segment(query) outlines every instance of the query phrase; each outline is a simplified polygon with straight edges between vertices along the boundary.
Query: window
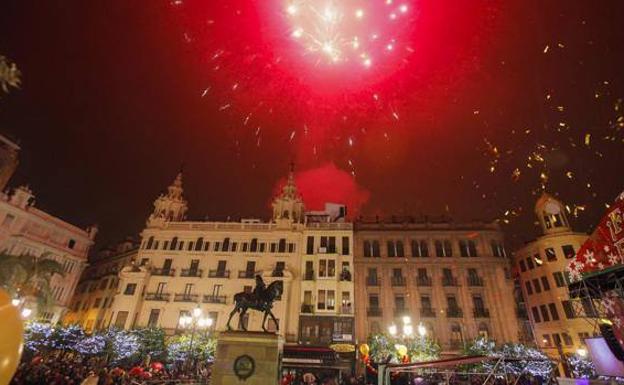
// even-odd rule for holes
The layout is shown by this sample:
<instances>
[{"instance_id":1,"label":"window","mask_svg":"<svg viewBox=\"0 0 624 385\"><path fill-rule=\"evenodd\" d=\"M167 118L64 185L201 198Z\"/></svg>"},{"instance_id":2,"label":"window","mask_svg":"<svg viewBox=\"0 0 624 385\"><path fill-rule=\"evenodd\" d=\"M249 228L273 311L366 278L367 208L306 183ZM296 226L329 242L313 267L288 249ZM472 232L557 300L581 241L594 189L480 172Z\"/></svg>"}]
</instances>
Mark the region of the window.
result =
<instances>
[{"instance_id":1,"label":"window","mask_svg":"<svg viewBox=\"0 0 624 385\"><path fill-rule=\"evenodd\" d=\"M194 243L193 241L189 241L187 244L187 251L192 251L194 248Z\"/></svg>"},{"instance_id":2,"label":"window","mask_svg":"<svg viewBox=\"0 0 624 385\"><path fill-rule=\"evenodd\" d=\"M539 312L537 308L538 307L532 307L531 309L534 322L537 323L541 322L541 320Z\"/></svg>"},{"instance_id":3,"label":"window","mask_svg":"<svg viewBox=\"0 0 624 385\"><path fill-rule=\"evenodd\" d=\"M255 272L256 262L254 261L247 261L245 273L248 278L253 276Z\"/></svg>"},{"instance_id":4,"label":"window","mask_svg":"<svg viewBox=\"0 0 624 385\"><path fill-rule=\"evenodd\" d=\"M476 242L473 240L460 240L459 243L460 251L460 255L463 257L476 257L477 255Z\"/></svg>"},{"instance_id":5,"label":"window","mask_svg":"<svg viewBox=\"0 0 624 385\"><path fill-rule=\"evenodd\" d=\"M400 295L398 295L394 297L395 307L398 310L403 310L406 308L405 304L405 300L404 296Z\"/></svg>"},{"instance_id":6,"label":"window","mask_svg":"<svg viewBox=\"0 0 624 385\"><path fill-rule=\"evenodd\" d=\"M307 237L306 254L310 255L314 254L314 238L313 236L309 236Z\"/></svg>"},{"instance_id":7,"label":"window","mask_svg":"<svg viewBox=\"0 0 624 385\"><path fill-rule=\"evenodd\" d=\"M394 268L392 269L393 273L393 278L397 278L400 279L402 278L402 269L400 268Z\"/></svg>"},{"instance_id":8,"label":"window","mask_svg":"<svg viewBox=\"0 0 624 385\"><path fill-rule=\"evenodd\" d=\"M536 293L541 293L541 287L538 279L533 279L533 283L534 289Z\"/></svg>"},{"instance_id":9,"label":"window","mask_svg":"<svg viewBox=\"0 0 624 385\"><path fill-rule=\"evenodd\" d=\"M458 305L457 300L455 296L447 296L447 305L449 309L458 309Z\"/></svg>"},{"instance_id":10,"label":"window","mask_svg":"<svg viewBox=\"0 0 624 385\"><path fill-rule=\"evenodd\" d=\"M565 301L562 301L562 306L567 319L572 319L576 318L574 309L572 304L571 301L567 300L563 300Z\"/></svg>"},{"instance_id":11,"label":"window","mask_svg":"<svg viewBox=\"0 0 624 385\"><path fill-rule=\"evenodd\" d=\"M327 300L326 304L327 306L327 310L334 310L335 308L335 291L333 290L327 290Z\"/></svg>"},{"instance_id":12,"label":"window","mask_svg":"<svg viewBox=\"0 0 624 385\"><path fill-rule=\"evenodd\" d=\"M552 342L551 343L551 338L549 334L545 334L543 335L543 339L542 341L545 346L551 346Z\"/></svg>"},{"instance_id":13,"label":"window","mask_svg":"<svg viewBox=\"0 0 624 385\"><path fill-rule=\"evenodd\" d=\"M195 286L191 283L187 283L185 286L184 292L184 296L187 297L191 295L193 290L193 286Z\"/></svg>"},{"instance_id":14,"label":"window","mask_svg":"<svg viewBox=\"0 0 624 385\"><path fill-rule=\"evenodd\" d=\"M431 304L431 300L429 296L421 296L420 300L421 304L421 307L424 309L431 310L432 308Z\"/></svg>"},{"instance_id":15,"label":"window","mask_svg":"<svg viewBox=\"0 0 624 385\"><path fill-rule=\"evenodd\" d=\"M555 248L546 248L545 250L545 254L548 261L555 261L557 260L556 253L554 249Z\"/></svg>"},{"instance_id":16,"label":"window","mask_svg":"<svg viewBox=\"0 0 624 385\"><path fill-rule=\"evenodd\" d=\"M129 312L127 311L118 311L117 314L116 320L114 324L114 327L118 329L124 329L128 316Z\"/></svg>"},{"instance_id":17,"label":"window","mask_svg":"<svg viewBox=\"0 0 624 385\"><path fill-rule=\"evenodd\" d=\"M350 253L350 241L349 237L342 237L342 255L349 255Z\"/></svg>"},{"instance_id":18,"label":"window","mask_svg":"<svg viewBox=\"0 0 624 385\"><path fill-rule=\"evenodd\" d=\"M539 307L543 321L546 322L550 321L550 318L547 307L546 305L540 305Z\"/></svg>"},{"instance_id":19,"label":"window","mask_svg":"<svg viewBox=\"0 0 624 385\"><path fill-rule=\"evenodd\" d=\"M165 250L169 249L168 248L169 242L168 240L166 241L164 241L162 249Z\"/></svg>"},{"instance_id":20,"label":"window","mask_svg":"<svg viewBox=\"0 0 624 385\"><path fill-rule=\"evenodd\" d=\"M318 290L317 303L317 309L321 310L325 310L326 308L326 291L324 290Z\"/></svg>"},{"instance_id":21,"label":"window","mask_svg":"<svg viewBox=\"0 0 624 385\"><path fill-rule=\"evenodd\" d=\"M281 253L285 253L286 251L286 239L283 239L283 238L278 241L278 252Z\"/></svg>"},{"instance_id":22,"label":"window","mask_svg":"<svg viewBox=\"0 0 624 385\"><path fill-rule=\"evenodd\" d=\"M157 327L159 315L160 315L160 309L151 309L151 310L148 321L147 326L149 328Z\"/></svg>"},{"instance_id":23,"label":"window","mask_svg":"<svg viewBox=\"0 0 624 385\"><path fill-rule=\"evenodd\" d=\"M526 272L526 265L524 260L520 260L519 263L519 265L521 272Z\"/></svg>"},{"instance_id":24,"label":"window","mask_svg":"<svg viewBox=\"0 0 624 385\"><path fill-rule=\"evenodd\" d=\"M450 240L446 240L442 241L438 240L435 242L436 256L439 257L452 257L452 246Z\"/></svg>"},{"instance_id":25,"label":"window","mask_svg":"<svg viewBox=\"0 0 624 385\"><path fill-rule=\"evenodd\" d=\"M576 253L575 252L574 247L571 245L563 245L562 248L563 253L566 259L569 259L574 257Z\"/></svg>"},{"instance_id":26,"label":"window","mask_svg":"<svg viewBox=\"0 0 624 385\"><path fill-rule=\"evenodd\" d=\"M237 251L238 247L238 243L236 242L232 242L231 244L230 251L235 252Z\"/></svg>"},{"instance_id":27,"label":"window","mask_svg":"<svg viewBox=\"0 0 624 385\"><path fill-rule=\"evenodd\" d=\"M259 251L260 253L264 253L266 249L266 242L263 242L259 244Z\"/></svg>"},{"instance_id":28,"label":"window","mask_svg":"<svg viewBox=\"0 0 624 385\"><path fill-rule=\"evenodd\" d=\"M585 345L586 344L585 340L589 338L591 338L590 337L589 333L585 332L579 332L578 334L579 340L581 343Z\"/></svg>"},{"instance_id":29,"label":"window","mask_svg":"<svg viewBox=\"0 0 624 385\"><path fill-rule=\"evenodd\" d=\"M134 295L136 288L137 284L135 283L130 283L128 284L127 284L125 289L124 291L124 295Z\"/></svg>"},{"instance_id":30,"label":"window","mask_svg":"<svg viewBox=\"0 0 624 385\"><path fill-rule=\"evenodd\" d=\"M533 292L530 280L525 282L525 288L528 296L533 294Z\"/></svg>"},{"instance_id":31,"label":"window","mask_svg":"<svg viewBox=\"0 0 624 385\"><path fill-rule=\"evenodd\" d=\"M285 262L283 261L277 261L276 264L274 272L273 271L273 276L278 277L283 277L283 273L285 269Z\"/></svg>"},{"instance_id":32,"label":"window","mask_svg":"<svg viewBox=\"0 0 624 385\"><path fill-rule=\"evenodd\" d=\"M230 239L231 238L228 237L224 238L221 250L224 251L229 251L230 247Z\"/></svg>"},{"instance_id":33,"label":"window","mask_svg":"<svg viewBox=\"0 0 624 385\"><path fill-rule=\"evenodd\" d=\"M565 332L561 334L565 345L568 346L572 346L573 344L573 340L571 336L567 333L566 334Z\"/></svg>"},{"instance_id":34,"label":"window","mask_svg":"<svg viewBox=\"0 0 624 385\"><path fill-rule=\"evenodd\" d=\"M69 239L67 247L70 249L74 249L75 245L76 245L76 241L73 239Z\"/></svg>"},{"instance_id":35,"label":"window","mask_svg":"<svg viewBox=\"0 0 624 385\"><path fill-rule=\"evenodd\" d=\"M243 242L245 243L242 243L242 252L248 252L248 250L249 244L247 242Z\"/></svg>"},{"instance_id":36,"label":"window","mask_svg":"<svg viewBox=\"0 0 624 385\"><path fill-rule=\"evenodd\" d=\"M225 273L227 262L228 261L223 260L219 260L218 263L217 267L217 271L219 276L223 276Z\"/></svg>"},{"instance_id":37,"label":"window","mask_svg":"<svg viewBox=\"0 0 624 385\"><path fill-rule=\"evenodd\" d=\"M321 277L326 277L327 275L327 260L323 259L322 259L320 260L319 261L319 272L318 276Z\"/></svg>"},{"instance_id":38,"label":"window","mask_svg":"<svg viewBox=\"0 0 624 385\"><path fill-rule=\"evenodd\" d=\"M258 248L258 240L255 238L253 238L250 243L250 251L253 252L257 252Z\"/></svg>"},{"instance_id":39,"label":"window","mask_svg":"<svg viewBox=\"0 0 624 385\"><path fill-rule=\"evenodd\" d=\"M496 240L492 240L491 243L492 252L495 258L496 257L506 257L506 252L502 243Z\"/></svg>"},{"instance_id":40,"label":"window","mask_svg":"<svg viewBox=\"0 0 624 385\"><path fill-rule=\"evenodd\" d=\"M550 285L547 276L542 276L541 279L542 286L544 291L546 291L550 290Z\"/></svg>"},{"instance_id":41,"label":"window","mask_svg":"<svg viewBox=\"0 0 624 385\"><path fill-rule=\"evenodd\" d=\"M288 253L294 253L295 251L295 243L288 243Z\"/></svg>"},{"instance_id":42,"label":"window","mask_svg":"<svg viewBox=\"0 0 624 385\"><path fill-rule=\"evenodd\" d=\"M372 255L372 246L370 241L366 240L363 243L363 251L364 257L371 257Z\"/></svg>"},{"instance_id":43,"label":"window","mask_svg":"<svg viewBox=\"0 0 624 385\"><path fill-rule=\"evenodd\" d=\"M203 238L201 237L199 237L196 242L195 245L195 251L201 251L203 247Z\"/></svg>"},{"instance_id":44,"label":"window","mask_svg":"<svg viewBox=\"0 0 624 385\"><path fill-rule=\"evenodd\" d=\"M479 295L473 295L472 300L473 298L473 304L475 309L478 310L484 310L485 308L484 302L482 297Z\"/></svg>"},{"instance_id":45,"label":"window","mask_svg":"<svg viewBox=\"0 0 624 385\"><path fill-rule=\"evenodd\" d=\"M93 308L99 308L101 303L101 298L96 298L93 304Z\"/></svg>"},{"instance_id":46,"label":"window","mask_svg":"<svg viewBox=\"0 0 624 385\"><path fill-rule=\"evenodd\" d=\"M529 270L531 270L535 268L534 263L532 257L527 257L526 259L526 263Z\"/></svg>"},{"instance_id":47,"label":"window","mask_svg":"<svg viewBox=\"0 0 624 385\"><path fill-rule=\"evenodd\" d=\"M412 257L428 257L428 249L427 242L424 240L412 240L411 243L412 253Z\"/></svg>"},{"instance_id":48,"label":"window","mask_svg":"<svg viewBox=\"0 0 624 385\"><path fill-rule=\"evenodd\" d=\"M178 245L178 239L177 237L173 237L170 244L170 250L176 250Z\"/></svg>"},{"instance_id":49,"label":"window","mask_svg":"<svg viewBox=\"0 0 624 385\"><path fill-rule=\"evenodd\" d=\"M376 295L369 295L369 307L373 309L378 309L379 307L379 296L375 294Z\"/></svg>"},{"instance_id":50,"label":"window","mask_svg":"<svg viewBox=\"0 0 624 385\"><path fill-rule=\"evenodd\" d=\"M563 273L561 272L554 272L553 275L555 282L557 287L564 287L566 284Z\"/></svg>"},{"instance_id":51,"label":"window","mask_svg":"<svg viewBox=\"0 0 624 385\"><path fill-rule=\"evenodd\" d=\"M550 303L548 306L549 308L551 317L553 321L556 321L560 319L558 313L556 306L554 303Z\"/></svg>"},{"instance_id":52,"label":"window","mask_svg":"<svg viewBox=\"0 0 624 385\"><path fill-rule=\"evenodd\" d=\"M387 253L388 257L395 257L399 256L396 244L394 241L387 241Z\"/></svg>"}]
</instances>

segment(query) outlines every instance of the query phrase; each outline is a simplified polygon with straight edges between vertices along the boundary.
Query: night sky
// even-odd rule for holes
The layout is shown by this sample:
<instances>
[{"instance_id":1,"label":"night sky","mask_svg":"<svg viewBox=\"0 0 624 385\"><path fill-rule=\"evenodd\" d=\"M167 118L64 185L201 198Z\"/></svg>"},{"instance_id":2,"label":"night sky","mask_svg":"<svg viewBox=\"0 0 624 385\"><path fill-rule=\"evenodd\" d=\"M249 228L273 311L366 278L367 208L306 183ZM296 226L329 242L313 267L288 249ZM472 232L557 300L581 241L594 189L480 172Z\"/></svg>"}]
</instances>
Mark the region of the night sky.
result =
<instances>
[{"instance_id":1,"label":"night sky","mask_svg":"<svg viewBox=\"0 0 624 385\"><path fill-rule=\"evenodd\" d=\"M410 9L391 21L392 10L369 13L347 33L362 33L373 61L352 52L329 64L321 53L310 51L307 40L293 41L291 34L297 22L284 13L286 1L212 0L144 1L9 0L0 7L0 53L15 61L22 71L22 88L0 98L0 131L17 139L21 146L20 165L11 185L29 184L37 196L37 206L81 226L98 223L100 245L140 231L157 195L171 182L182 163L185 171L185 190L192 218L267 217L270 198L293 160L306 202L315 210L322 200L347 201L353 215L447 214L457 220L500 219L510 243L517 244L536 235L532 209L542 185L568 203L576 230L589 231L624 186L621 173L624 168L624 27L624 1L403 1Z\"/></svg>"}]
</instances>

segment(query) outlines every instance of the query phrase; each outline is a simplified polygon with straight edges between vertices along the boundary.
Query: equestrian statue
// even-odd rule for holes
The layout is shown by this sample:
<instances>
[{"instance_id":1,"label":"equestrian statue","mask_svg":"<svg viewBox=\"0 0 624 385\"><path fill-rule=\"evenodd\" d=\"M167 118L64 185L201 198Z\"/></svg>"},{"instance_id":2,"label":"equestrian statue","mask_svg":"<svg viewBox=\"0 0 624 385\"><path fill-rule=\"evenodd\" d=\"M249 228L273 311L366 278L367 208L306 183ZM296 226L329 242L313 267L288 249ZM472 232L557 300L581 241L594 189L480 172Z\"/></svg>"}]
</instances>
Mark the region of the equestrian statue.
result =
<instances>
[{"instance_id":1,"label":"equestrian statue","mask_svg":"<svg viewBox=\"0 0 624 385\"><path fill-rule=\"evenodd\" d=\"M235 313L239 313L239 329L246 331L247 329L242 321L248 309L258 310L265 313L262 324L263 331L268 332L266 325L267 317L270 315L279 331L279 326L277 320L272 312L273 302L280 298L283 292L283 281L274 281L267 286L260 275L256 275L256 285L253 292L240 292L234 295L234 308L231 312L227 324L228 330L232 330L230 322Z\"/></svg>"}]
</instances>

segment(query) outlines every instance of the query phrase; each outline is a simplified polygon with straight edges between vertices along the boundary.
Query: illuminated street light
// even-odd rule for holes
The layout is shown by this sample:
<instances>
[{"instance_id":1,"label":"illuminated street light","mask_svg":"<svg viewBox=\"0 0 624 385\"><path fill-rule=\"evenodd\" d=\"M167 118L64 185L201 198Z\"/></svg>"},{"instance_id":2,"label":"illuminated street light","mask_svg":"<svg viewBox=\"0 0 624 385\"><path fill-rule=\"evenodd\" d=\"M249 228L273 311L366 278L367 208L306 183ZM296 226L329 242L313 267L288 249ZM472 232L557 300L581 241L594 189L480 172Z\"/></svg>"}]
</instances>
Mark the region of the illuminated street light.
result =
<instances>
[{"instance_id":1,"label":"illuminated street light","mask_svg":"<svg viewBox=\"0 0 624 385\"><path fill-rule=\"evenodd\" d=\"M12 302L11 300L12 305L16 307L20 305L21 301L19 298L14 298L13 300L12 298Z\"/></svg>"},{"instance_id":2,"label":"illuminated street light","mask_svg":"<svg viewBox=\"0 0 624 385\"><path fill-rule=\"evenodd\" d=\"M406 337L411 337L413 333L413 326L410 324L405 324L403 328L403 332Z\"/></svg>"},{"instance_id":3,"label":"illuminated street light","mask_svg":"<svg viewBox=\"0 0 624 385\"><path fill-rule=\"evenodd\" d=\"M410 325L411 323L411 317L407 315L406 315L402 317L403 324L406 325Z\"/></svg>"},{"instance_id":4,"label":"illuminated street light","mask_svg":"<svg viewBox=\"0 0 624 385\"><path fill-rule=\"evenodd\" d=\"M576 350L577 355L584 358L585 357L587 356L587 350L583 348L580 348Z\"/></svg>"},{"instance_id":5,"label":"illuminated street light","mask_svg":"<svg viewBox=\"0 0 624 385\"><path fill-rule=\"evenodd\" d=\"M202 311L200 307L198 306L194 309L193 310L193 316L196 318L200 317L202 313Z\"/></svg>"},{"instance_id":6,"label":"illuminated street light","mask_svg":"<svg viewBox=\"0 0 624 385\"><path fill-rule=\"evenodd\" d=\"M394 324L393 324L388 327L389 334L393 336L396 336L397 332L397 326Z\"/></svg>"},{"instance_id":7,"label":"illuminated street light","mask_svg":"<svg viewBox=\"0 0 624 385\"><path fill-rule=\"evenodd\" d=\"M23 318L27 318L32 314L32 310L28 308L23 308L25 309L22 309L21 315Z\"/></svg>"}]
</instances>

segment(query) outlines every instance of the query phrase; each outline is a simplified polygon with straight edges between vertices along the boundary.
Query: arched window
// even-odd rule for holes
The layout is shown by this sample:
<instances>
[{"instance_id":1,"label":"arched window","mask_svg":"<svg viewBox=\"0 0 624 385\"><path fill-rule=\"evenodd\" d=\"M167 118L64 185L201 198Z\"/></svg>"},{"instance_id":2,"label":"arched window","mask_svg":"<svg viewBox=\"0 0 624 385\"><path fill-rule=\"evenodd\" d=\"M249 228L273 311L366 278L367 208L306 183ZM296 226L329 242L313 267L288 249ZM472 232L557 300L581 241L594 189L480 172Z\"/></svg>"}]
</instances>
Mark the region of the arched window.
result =
<instances>
[{"instance_id":1,"label":"arched window","mask_svg":"<svg viewBox=\"0 0 624 385\"><path fill-rule=\"evenodd\" d=\"M229 237L225 237L222 246L222 251L229 251L230 242L230 238Z\"/></svg>"},{"instance_id":2,"label":"arched window","mask_svg":"<svg viewBox=\"0 0 624 385\"><path fill-rule=\"evenodd\" d=\"M251 241L250 246L250 251L253 252L257 252L258 248L258 240L255 238L254 237Z\"/></svg>"},{"instance_id":3,"label":"arched window","mask_svg":"<svg viewBox=\"0 0 624 385\"><path fill-rule=\"evenodd\" d=\"M170 250L176 250L177 248L178 242L178 238L174 236L170 244Z\"/></svg>"},{"instance_id":4,"label":"arched window","mask_svg":"<svg viewBox=\"0 0 624 385\"><path fill-rule=\"evenodd\" d=\"M201 251L203 246L203 237L199 237L196 242L195 245L195 251Z\"/></svg>"},{"instance_id":5,"label":"arched window","mask_svg":"<svg viewBox=\"0 0 624 385\"><path fill-rule=\"evenodd\" d=\"M154 241L154 237L152 236L150 236L147 242L146 249L152 249Z\"/></svg>"}]
</instances>

